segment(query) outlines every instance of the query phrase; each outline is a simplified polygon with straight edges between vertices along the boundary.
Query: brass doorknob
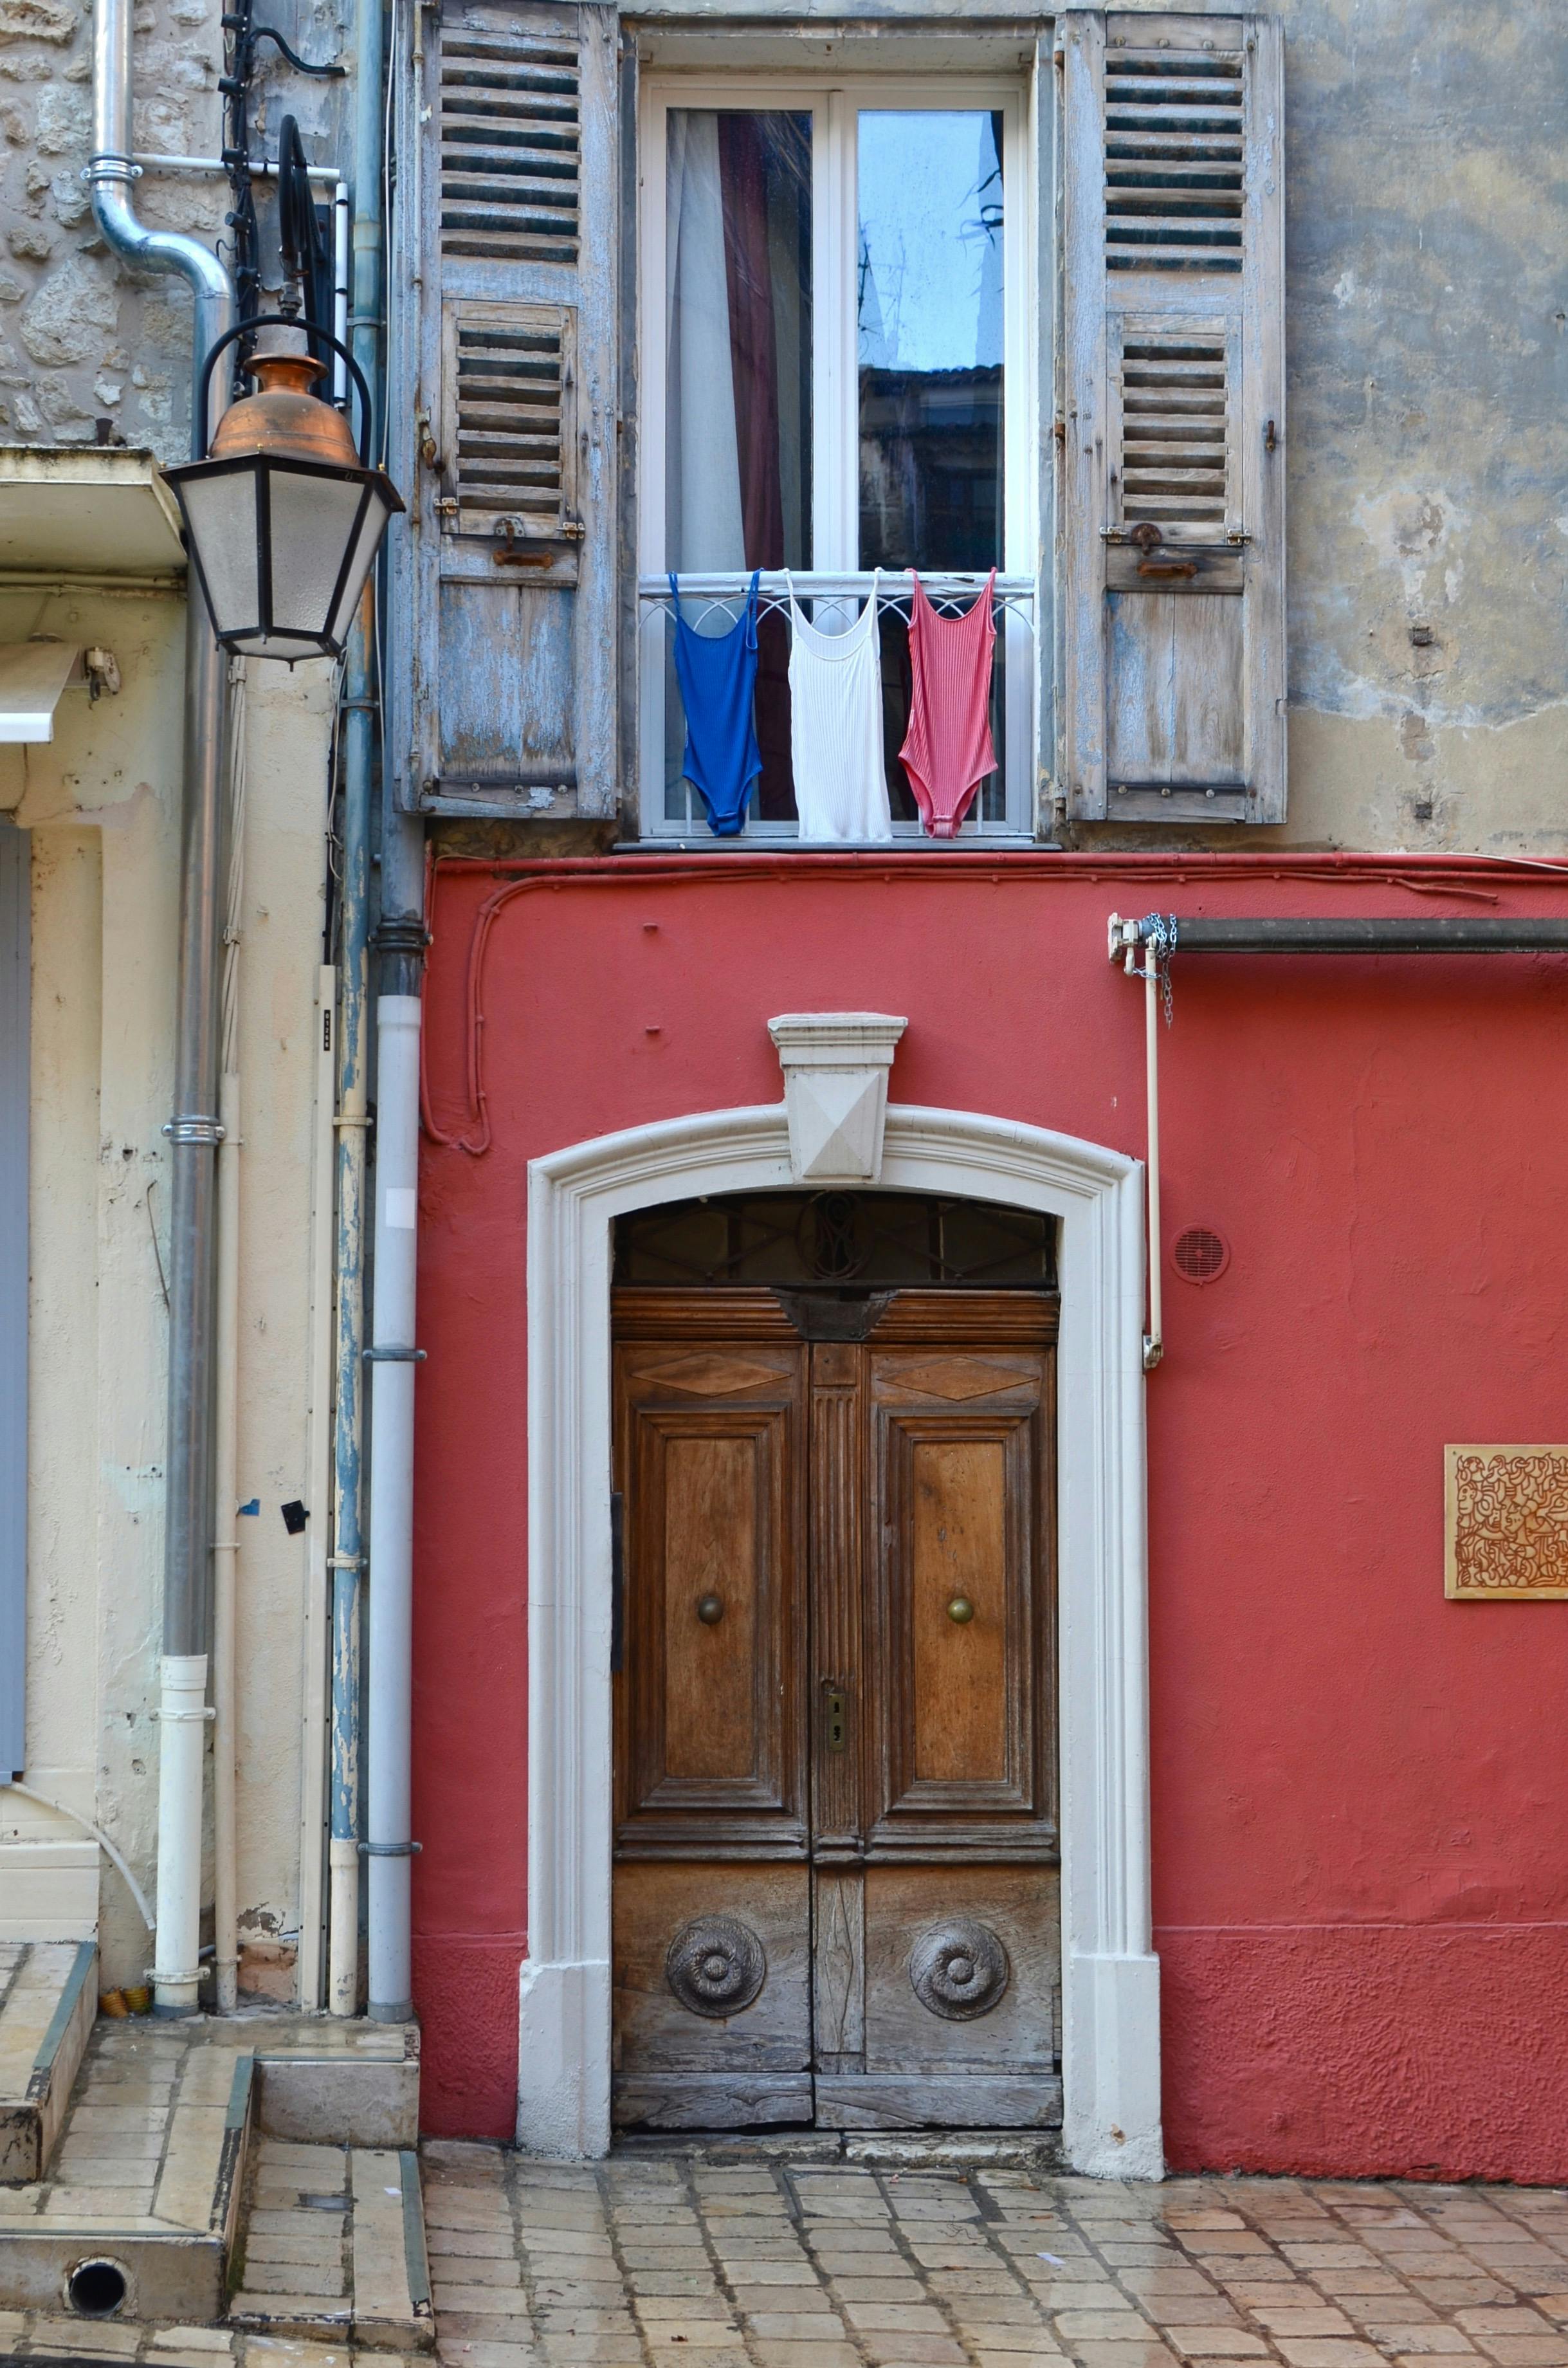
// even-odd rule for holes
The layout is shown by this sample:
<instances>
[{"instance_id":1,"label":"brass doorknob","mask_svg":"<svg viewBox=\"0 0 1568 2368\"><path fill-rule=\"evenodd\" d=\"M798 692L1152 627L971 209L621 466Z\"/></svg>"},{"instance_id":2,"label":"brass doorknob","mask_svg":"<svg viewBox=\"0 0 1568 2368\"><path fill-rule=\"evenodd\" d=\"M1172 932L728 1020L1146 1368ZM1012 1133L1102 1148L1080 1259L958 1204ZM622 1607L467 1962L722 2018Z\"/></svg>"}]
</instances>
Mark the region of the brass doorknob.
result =
<instances>
[{"instance_id":1,"label":"brass doorknob","mask_svg":"<svg viewBox=\"0 0 1568 2368\"><path fill-rule=\"evenodd\" d=\"M722 1620L723 1613L723 1600L718 1594L709 1593L699 1599L696 1608L697 1617L705 1625L715 1625Z\"/></svg>"},{"instance_id":2,"label":"brass doorknob","mask_svg":"<svg viewBox=\"0 0 1568 2368\"><path fill-rule=\"evenodd\" d=\"M949 1618L956 1624L962 1625L969 1623L974 1618L974 1606L968 1598L960 1595L951 1600L947 1607Z\"/></svg>"}]
</instances>

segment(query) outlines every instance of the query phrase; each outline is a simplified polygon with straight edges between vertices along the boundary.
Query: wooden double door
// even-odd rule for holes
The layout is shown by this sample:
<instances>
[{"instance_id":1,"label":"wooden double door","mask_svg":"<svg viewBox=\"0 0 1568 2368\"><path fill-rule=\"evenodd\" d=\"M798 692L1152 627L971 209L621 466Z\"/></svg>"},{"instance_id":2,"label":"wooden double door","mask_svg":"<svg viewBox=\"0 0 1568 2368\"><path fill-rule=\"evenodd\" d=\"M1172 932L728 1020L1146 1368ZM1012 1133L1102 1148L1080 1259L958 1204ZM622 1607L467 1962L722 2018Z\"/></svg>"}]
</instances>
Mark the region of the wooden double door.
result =
<instances>
[{"instance_id":1,"label":"wooden double door","mask_svg":"<svg viewBox=\"0 0 1568 2368\"><path fill-rule=\"evenodd\" d=\"M905 1290L850 1302L760 1289L622 1289L614 1302L618 1520L613 2114L619 2126L1054 2126L1060 2120L1060 1926L1055 1753L1053 1383L1056 1298L1046 1291Z\"/></svg>"}]
</instances>

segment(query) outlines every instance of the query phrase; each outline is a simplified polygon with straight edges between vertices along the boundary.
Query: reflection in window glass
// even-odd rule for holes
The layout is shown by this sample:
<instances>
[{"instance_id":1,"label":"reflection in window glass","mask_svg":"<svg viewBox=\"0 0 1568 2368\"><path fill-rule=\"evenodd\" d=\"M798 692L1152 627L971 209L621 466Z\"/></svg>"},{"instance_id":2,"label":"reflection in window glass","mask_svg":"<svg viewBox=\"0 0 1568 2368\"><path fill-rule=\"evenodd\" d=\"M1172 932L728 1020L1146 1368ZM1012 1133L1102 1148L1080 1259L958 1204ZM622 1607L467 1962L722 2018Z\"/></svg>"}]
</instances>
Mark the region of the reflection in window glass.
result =
<instances>
[{"instance_id":1,"label":"reflection in window glass","mask_svg":"<svg viewBox=\"0 0 1568 2368\"><path fill-rule=\"evenodd\" d=\"M676 572L720 572L811 565L811 118L805 114L674 108L668 113L666 192L666 567ZM759 631L756 725L764 768L750 811L767 820L792 817L786 627L778 615L763 619ZM684 726L671 664L666 701L666 813L684 819L688 796L680 776ZM732 618L715 615L699 629L722 632Z\"/></svg>"},{"instance_id":2,"label":"reflection in window glass","mask_svg":"<svg viewBox=\"0 0 1568 2368\"><path fill-rule=\"evenodd\" d=\"M861 110L858 120L858 318L859 373L860 565L968 571L1000 564L1003 551L1003 198L1001 116L979 109L958 111Z\"/></svg>"}]
</instances>

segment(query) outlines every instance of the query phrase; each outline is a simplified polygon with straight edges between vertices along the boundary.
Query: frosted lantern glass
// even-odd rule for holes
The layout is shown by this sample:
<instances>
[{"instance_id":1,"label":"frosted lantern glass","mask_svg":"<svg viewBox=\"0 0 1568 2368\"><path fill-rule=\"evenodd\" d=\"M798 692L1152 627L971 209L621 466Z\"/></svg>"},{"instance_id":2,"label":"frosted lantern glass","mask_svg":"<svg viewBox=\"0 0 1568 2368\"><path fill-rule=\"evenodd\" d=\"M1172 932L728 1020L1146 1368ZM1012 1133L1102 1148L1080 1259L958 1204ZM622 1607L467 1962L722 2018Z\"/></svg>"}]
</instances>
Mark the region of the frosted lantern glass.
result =
<instances>
[{"instance_id":1,"label":"frosted lantern glass","mask_svg":"<svg viewBox=\"0 0 1568 2368\"><path fill-rule=\"evenodd\" d=\"M335 642L346 642L351 628L358 601L392 512L379 486L373 484L336 610L327 625Z\"/></svg>"},{"instance_id":2,"label":"frosted lantern glass","mask_svg":"<svg viewBox=\"0 0 1568 2368\"><path fill-rule=\"evenodd\" d=\"M274 465L269 472L269 540L272 555L272 626L277 632L324 636L330 629L334 595L363 497L362 482L304 474Z\"/></svg>"},{"instance_id":3,"label":"frosted lantern glass","mask_svg":"<svg viewBox=\"0 0 1568 2368\"><path fill-rule=\"evenodd\" d=\"M180 489L191 543L214 616L224 632L255 627L259 620L258 546L255 472L246 469L190 479Z\"/></svg>"}]
</instances>

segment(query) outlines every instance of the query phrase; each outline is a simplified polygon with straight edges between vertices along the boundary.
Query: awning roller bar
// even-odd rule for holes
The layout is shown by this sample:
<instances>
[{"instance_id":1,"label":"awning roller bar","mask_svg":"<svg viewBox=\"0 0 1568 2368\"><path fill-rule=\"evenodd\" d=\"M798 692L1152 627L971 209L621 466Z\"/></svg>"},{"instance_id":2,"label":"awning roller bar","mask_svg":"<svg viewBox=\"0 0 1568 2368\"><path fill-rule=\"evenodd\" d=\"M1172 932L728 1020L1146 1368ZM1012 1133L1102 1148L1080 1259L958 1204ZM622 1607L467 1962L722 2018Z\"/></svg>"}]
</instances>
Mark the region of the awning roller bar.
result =
<instances>
[{"instance_id":1,"label":"awning roller bar","mask_svg":"<svg viewBox=\"0 0 1568 2368\"><path fill-rule=\"evenodd\" d=\"M1175 919L1175 951L1181 953L1300 954L1439 954L1568 951L1568 919L1477 917L1219 917L1149 916L1136 920L1112 914L1109 924L1108 956L1131 969L1163 921L1167 930Z\"/></svg>"}]
</instances>

